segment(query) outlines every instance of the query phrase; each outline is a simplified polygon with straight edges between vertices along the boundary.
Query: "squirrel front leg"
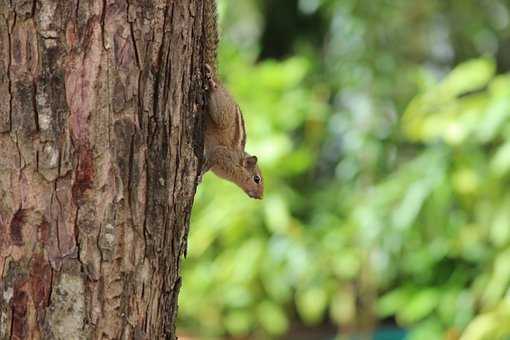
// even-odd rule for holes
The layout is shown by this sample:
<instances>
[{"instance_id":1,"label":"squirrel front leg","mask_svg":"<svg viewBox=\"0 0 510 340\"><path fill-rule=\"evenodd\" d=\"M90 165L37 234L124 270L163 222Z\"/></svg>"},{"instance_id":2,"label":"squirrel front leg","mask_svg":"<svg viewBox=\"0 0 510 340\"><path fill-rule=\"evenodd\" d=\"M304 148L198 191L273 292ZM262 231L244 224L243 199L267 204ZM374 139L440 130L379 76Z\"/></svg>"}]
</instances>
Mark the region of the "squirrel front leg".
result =
<instances>
[{"instance_id":1,"label":"squirrel front leg","mask_svg":"<svg viewBox=\"0 0 510 340\"><path fill-rule=\"evenodd\" d=\"M204 174L208 171L212 169L216 173L219 168L225 168L226 172L231 173L236 172L232 169L235 167L236 158L236 152L233 151L224 146L219 145L208 149L204 155L204 162L202 166L198 181L200 183Z\"/></svg>"},{"instance_id":2,"label":"squirrel front leg","mask_svg":"<svg viewBox=\"0 0 510 340\"><path fill-rule=\"evenodd\" d=\"M216 173L223 173L224 175L231 174L235 173L241 162L240 158L239 153L226 147L227 146L218 145L209 149L205 154L204 170L206 171L211 170Z\"/></svg>"}]
</instances>

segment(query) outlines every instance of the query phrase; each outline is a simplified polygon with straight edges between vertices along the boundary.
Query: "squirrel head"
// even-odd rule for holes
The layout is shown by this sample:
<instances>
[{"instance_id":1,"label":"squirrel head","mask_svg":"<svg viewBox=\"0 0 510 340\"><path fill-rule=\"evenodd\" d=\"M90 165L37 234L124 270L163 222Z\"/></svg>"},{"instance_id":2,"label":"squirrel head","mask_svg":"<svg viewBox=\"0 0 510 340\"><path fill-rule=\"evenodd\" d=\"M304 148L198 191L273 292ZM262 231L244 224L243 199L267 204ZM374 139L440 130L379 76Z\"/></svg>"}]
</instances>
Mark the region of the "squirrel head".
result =
<instances>
[{"instance_id":1,"label":"squirrel head","mask_svg":"<svg viewBox=\"0 0 510 340\"><path fill-rule=\"evenodd\" d=\"M257 157L246 154L242 161L242 166L245 171L242 177L237 184L244 190L249 197L257 199L262 199L264 191L264 183L262 175L260 170L257 164Z\"/></svg>"}]
</instances>

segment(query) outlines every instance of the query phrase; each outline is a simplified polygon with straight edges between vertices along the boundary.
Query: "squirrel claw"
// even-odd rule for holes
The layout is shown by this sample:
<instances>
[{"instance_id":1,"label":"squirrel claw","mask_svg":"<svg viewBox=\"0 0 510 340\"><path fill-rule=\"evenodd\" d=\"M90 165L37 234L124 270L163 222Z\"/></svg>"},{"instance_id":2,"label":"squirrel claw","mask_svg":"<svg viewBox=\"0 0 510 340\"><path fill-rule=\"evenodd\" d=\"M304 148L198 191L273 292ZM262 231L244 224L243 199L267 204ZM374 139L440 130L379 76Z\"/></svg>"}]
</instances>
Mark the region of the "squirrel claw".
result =
<instances>
[{"instance_id":1,"label":"squirrel claw","mask_svg":"<svg viewBox=\"0 0 510 340\"><path fill-rule=\"evenodd\" d=\"M208 171L210 170L211 166L210 162L206 161L208 160L206 159L203 164L199 174L197 178L197 183L199 184L202 182L204 174Z\"/></svg>"},{"instance_id":2,"label":"squirrel claw","mask_svg":"<svg viewBox=\"0 0 510 340\"><path fill-rule=\"evenodd\" d=\"M208 64L205 64L204 66L206 71L205 72L209 88L214 89L218 86L214 80L214 76L212 67Z\"/></svg>"}]
</instances>

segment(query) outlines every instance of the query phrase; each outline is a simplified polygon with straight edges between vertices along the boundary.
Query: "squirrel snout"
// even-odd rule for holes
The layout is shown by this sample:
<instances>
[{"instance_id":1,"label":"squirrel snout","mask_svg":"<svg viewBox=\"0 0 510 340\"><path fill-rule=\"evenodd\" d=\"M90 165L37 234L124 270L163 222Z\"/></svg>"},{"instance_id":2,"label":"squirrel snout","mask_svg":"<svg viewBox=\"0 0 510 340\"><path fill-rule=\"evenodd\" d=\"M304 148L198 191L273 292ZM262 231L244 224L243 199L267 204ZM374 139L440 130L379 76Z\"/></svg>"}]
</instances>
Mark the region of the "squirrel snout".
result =
<instances>
[{"instance_id":1,"label":"squirrel snout","mask_svg":"<svg viewBox=\"0 0 510 340\"><path fill-rule=\"evenodd\" d=\"M263 198L263 194L256 191L247 191L248 196L251 198L257 199L261 200Z\"/></svg>"}]
</instances>

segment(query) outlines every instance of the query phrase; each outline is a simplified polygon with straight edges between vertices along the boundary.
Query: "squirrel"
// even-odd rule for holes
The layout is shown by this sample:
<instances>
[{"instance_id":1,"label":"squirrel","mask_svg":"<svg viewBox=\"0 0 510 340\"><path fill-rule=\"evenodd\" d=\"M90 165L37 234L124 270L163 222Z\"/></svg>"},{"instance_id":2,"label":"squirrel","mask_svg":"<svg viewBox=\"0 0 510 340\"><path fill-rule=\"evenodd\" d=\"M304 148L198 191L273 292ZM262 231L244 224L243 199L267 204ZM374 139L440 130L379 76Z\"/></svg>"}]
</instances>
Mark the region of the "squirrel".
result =
<instances>
[{"instance_id":1,"label":"squirrel","mask_svg":"<svg viewBox=\"0 0 510 340\"><path fill-rule=\"evenodd\" d=\"M217 51L219 40L216 4L216 0L204 0L205 39L204 70L206 78L207 104L207 114L205 118L204 149L205 162L200 177L206 172L210 170L216 175L237 185L251 198L262 199L264 190L264 181L260 170L257 164L257 157L249 154L245 151L246 137L246 131L243 116L239 106L218 78L217 63Z\"/></svg>"}]
</instances>

